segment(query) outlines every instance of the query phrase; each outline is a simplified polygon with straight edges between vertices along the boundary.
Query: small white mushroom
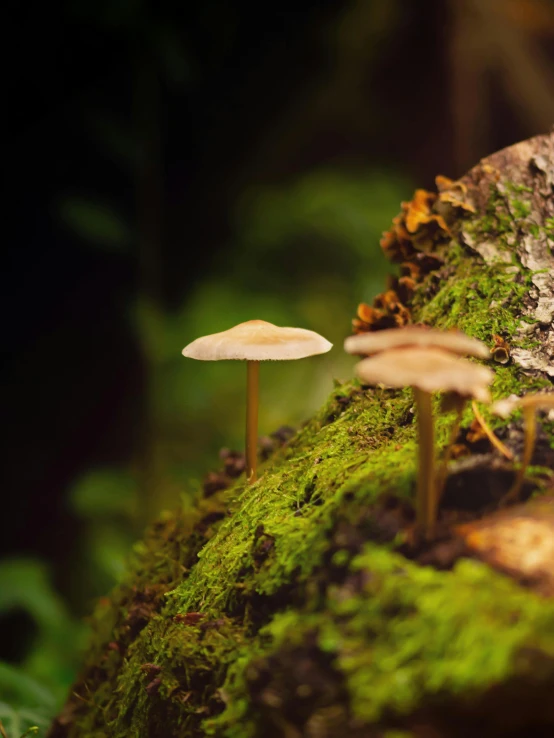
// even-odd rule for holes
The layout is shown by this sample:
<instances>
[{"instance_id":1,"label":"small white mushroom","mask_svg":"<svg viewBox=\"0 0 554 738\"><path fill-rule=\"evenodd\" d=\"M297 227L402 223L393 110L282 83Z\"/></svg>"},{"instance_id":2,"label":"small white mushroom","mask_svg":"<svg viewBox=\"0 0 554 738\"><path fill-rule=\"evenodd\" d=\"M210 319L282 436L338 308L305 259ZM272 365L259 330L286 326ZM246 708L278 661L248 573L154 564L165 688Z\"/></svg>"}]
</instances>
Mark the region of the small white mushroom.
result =
<instances>
[{"instance_id":1,"label":"small white mushroom","mask_svg":"<svg viewBox=\"0 0 554 738\"><path fill-rule=\"evenodd\" d=\"M267 360L290 360L303 358L328 352L332 348L332 344L314 331L299 328L279 327L262 320L252 320L240 324L228 330L199 338L186 346L182 352L185 357L211 361L228 359L233 360L245 360L247 364L246 458L246 472L249 482L256 482L259 387L259 362Z\"/></svg>"},{"instance_id":2,"label":"small white mushroom","mask_svg":"<svg viewBox=\"0 0 554 738\"><path fill-rule=\"evenodd\" d=\"M436 517L439 493L435 472L434 445L434 433L431 398L434 391L453 392L464 398L473 398L486 402L490 401L488 386L494 378L493 372L489 369L455 356L440 348L415 346L388 350L361 361L356 367L356 374L367 384L382 384L389 387L400 388L409 386L413 388L417 408L419 445L419 470L416 506L418 523L427 534L431 533Z\"/></svg>"},{"instance_id":3,"label":"small white mushroom","mask_svg":"<svg viewBox=\"0 0 554 738\"><path fill-rule=\"evenodd\" d=\"M495 402L491 408L492 412L506 419L513 412L518 409L522 409L524 421L524 446L520 469L516 476L516 480L504 499L506 501L518 498L526 471L531 461L536 440L536 410L554 410L554 392L552 393L529 393L520 398L514 395Z\"/></svg>"}]
</instances>

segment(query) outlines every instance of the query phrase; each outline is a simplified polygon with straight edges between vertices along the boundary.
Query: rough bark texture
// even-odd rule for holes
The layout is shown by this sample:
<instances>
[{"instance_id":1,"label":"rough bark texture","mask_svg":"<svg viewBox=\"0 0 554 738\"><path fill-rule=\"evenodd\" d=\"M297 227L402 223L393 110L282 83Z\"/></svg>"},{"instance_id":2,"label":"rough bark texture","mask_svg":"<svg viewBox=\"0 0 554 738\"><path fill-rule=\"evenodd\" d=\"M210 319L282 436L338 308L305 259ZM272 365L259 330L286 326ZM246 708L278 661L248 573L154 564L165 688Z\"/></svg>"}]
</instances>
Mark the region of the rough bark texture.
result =
<instances>
[{"instance_id":1,"label":"rough bark texture","mask_svg":"<svg viewBox=\"0 0 554 738\"><path fill-rule=\"evenodd\" d=\"M480 163L463 180L468 186L480 211L491 214L491 238L483 238L483 231L476 237L472 232L472 224L461 225L460 241L481 255L488 265L512 264L515 258L531 275L532 286L523 297L523 305L519 316L522 320L514 337L513 359L524 369L542 371L554 378L554 272L552 251L554 234L554 134L533 139L501 151ZM535 345L525 348L526 337L535 339ZM517 264L513 271L520 271ZM491 177L494 183L491 192Z\"/></svg>"},{"instance_id":2,"label":"rough bark texture","mask_svg":"<svg viewBox=\"0 0 554 738\"><path fill-rule=\"evenodd\" d=\"M126 581L99 605L93 619L93 635L82 673L50 734L51 738L165 738L191 736L318 738L346 735L356 738L426 736L549 736L554 734L554 563L552 559L553 510L546 467L554 469L554 422L544 415L534 461L534 480L524 491L542 493L540 504L509 511L514 520L540 521L542 559L522 572L516 547L528 553L534 538L508 536L511 554L489 544L469 550L464 538L447 533L419 549L406 543L415 484L416 451L411 392L362 388L354 381L335 388L323 409L262 466L260 481L249 487L241 480L156 523L135 550ZM422 277L407 306L414 320L443 328L456 327L493 345L499 335L511 350L511 362L495 365L494 397L553 390L554 362L554 134L515 145L481 162L451 191L464 198L466 207L438 200L432 209L450 233L427 246L441 266ZM472 454L452 463L441 509L444 531L450 517L482 516L494 508L513 480L513 466L481 441L469 446ZM499 436L517 455L523 435L518 420L503 421L487 415ZM445 447L452 417L437 415L437 448ZM464 417L462 439L472 419L469 410Z\"/></svg>"}]
</instances>

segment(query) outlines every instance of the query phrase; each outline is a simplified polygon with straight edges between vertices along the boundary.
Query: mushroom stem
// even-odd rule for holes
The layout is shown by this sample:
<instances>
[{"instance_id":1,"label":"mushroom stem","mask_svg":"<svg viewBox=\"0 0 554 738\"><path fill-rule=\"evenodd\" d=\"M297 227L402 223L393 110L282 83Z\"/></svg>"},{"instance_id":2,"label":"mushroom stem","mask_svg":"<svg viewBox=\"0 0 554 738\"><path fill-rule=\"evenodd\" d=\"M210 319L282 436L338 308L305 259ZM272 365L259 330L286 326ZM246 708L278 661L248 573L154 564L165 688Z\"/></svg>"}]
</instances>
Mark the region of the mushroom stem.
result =
<instances>
[{"instance_id":1,"label":"mushroom stem","mask_svg":"<svg viewBox=\"0 0 554 738\"><path fill-rule=\"evenodd\" d=\"M526 471L531 461L536 440L536 423L535 406L522 407L525 431L524 446L521 465L517 473L516 479L514 483L504 499L504 503L518 498L524 479Z\"/></svg>"},{"instance_id":2,"label":"mushroom stem","mask_svg":"<svg viewBox=\"0 0 554 738\"><path fill-rule=\"evenodd\" d=\"M423 530L426 537L430 536L435 521L437 502L436 497L434 463L434 432L431 399L431 394L423 390L413 387L417 409L418 421L419 464L416 506L416 522Z\"/></svg>"},{"instance_id":3,"label":"mushroom stem","mask_svg":"<svg viewBox=\"0 0 554 738\"><path fill-rule=\"evenodd\" d=\"M259 386L259 361L255 361L247 360L247 397L246 420L246 475L249 483L255 482L257 478L257 458L258 424Z\"/></svg>"},{"instance_id":4,"label":"mushroom stem","mask_svg":"<svg viewBox=\"0 0 554 738\"><path fill-rule=\"evenodd\" d=\"M472 401L472 409L475 417L483 431L493 446L510 461L513 460L513 454L497 437L488 425L478 408L475 401Z\"/></svg>"}]
</instances>

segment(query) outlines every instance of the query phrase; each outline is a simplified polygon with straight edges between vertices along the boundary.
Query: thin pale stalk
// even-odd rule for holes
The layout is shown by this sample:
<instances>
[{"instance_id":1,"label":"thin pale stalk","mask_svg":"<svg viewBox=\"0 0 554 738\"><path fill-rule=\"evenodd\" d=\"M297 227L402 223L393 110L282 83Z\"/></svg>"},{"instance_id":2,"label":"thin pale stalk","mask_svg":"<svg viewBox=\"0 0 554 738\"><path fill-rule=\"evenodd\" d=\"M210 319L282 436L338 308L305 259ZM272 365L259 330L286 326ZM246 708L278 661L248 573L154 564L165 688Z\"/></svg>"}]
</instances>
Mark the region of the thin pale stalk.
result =
<instances>
[{"instance_id":1,"label":"thin pale stalk","mask_svg":"<svg viewBox=\"0 0 554 738\"><path fill-rule=\"evenodd\" d=\"M419 463L416 508L416 518L418 526L422 528L427 538L430 536L435 522L437 501L436 496L434 460L434 432L431 399L431 394L414 387L414 394L417 408L418 424Z\"/></svg>"},{"instance_id":2,"label":"thin pale stalk","mask_svg":"<svg viewBox=\"0 0 554 738\"><path fill-rule=\"evenodd\" d=\"M246 475L249 483L255 482L257 478L257 459L258 425L259 385L259 361L247 361L247 397L246 420Z\"/></svg>"},{"instance_id":3,"label":"thin pale stalk","mask_svg":"<svg viewBox=\"0 0 554 738\"><path fill-rule=\"evenodd\" d=\"M516 480L504 499L505 502L516 500L519 496L524 479L526 471L531 461L536 441L536 420L535 407L531 406L523 408L524 427L525 431L524 448L520 467L517 473Z\"/></svg>"},{"instance_id":4,"label":"thin pale stalk","mask_svg":"<svg viewBox=\"0 0 554 738\"><path fill-rule=\"evenodd\" d=\"M478 409L475 401L472 401L472 409L475 417L484 433L495 448L509 460L513 460L513 453L500 441L486 422L484 418Z\"/></svg>"}]
</instances>

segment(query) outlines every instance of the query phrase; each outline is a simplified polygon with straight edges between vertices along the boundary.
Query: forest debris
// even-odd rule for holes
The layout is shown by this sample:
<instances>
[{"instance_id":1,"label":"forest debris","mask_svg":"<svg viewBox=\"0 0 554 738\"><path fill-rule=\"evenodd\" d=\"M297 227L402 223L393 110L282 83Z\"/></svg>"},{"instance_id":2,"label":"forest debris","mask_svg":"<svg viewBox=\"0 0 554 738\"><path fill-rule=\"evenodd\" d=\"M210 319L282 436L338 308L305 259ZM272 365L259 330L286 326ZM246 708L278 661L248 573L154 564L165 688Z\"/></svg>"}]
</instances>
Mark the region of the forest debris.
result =
<instances>
[{"instance_id":1,"label":"forest debris","mask_svg":"<svg viewBox=\"0 0 554 738\"><path fill-rule=\"evenodd\" d=\"M204 497L210 497L218 492L226 489L232 485L233 481L243 473L245 468L245 456L243 452L222 448L218 454L223 463L223 469L216 471L209 472L202 482ZM258 439L258 454L261 461L265 461L278 449L287 443L295 433L295 429L289 426L282 426L268 436L263 436Z\"/></svg>"},{"instance_id":2,"label":"forest debris","mask_svg":"<svg viewBox=\"0 0 554 738\"><path fill-rule=\"evenodd\" d=\"M546 596L554 596L554 497L544 497L493 515L478 521L458 526L455 531L461 535L468 547L481 559L495 568L507 573Z\"/></svg>"},{"instance_id":3,"label":"forest debris","mask_svg":"<svg viewBox=\"0 0 554 738\"><path fill-rule=\"evenodd\" d=\"M461 443L455 443L450 448L450 458L454 460L469 456L471 453L470 449L465 445Z\"/></svg>"},{"instance_id":4,"label":"forest debris","mask_svg":"<svg viewBox=\"0 0 554 738\"><path fill-rule=\"evenodd\" d=\"M145 663L140 666L140 670L150 675L156 674L160 672L162 668L158 665L153 663Z\"/></svg>"},{"instance_id":5,"label":"forest debris","mask_svg":"<svg viewBox=\"0 0 554 738\"><path fill-rule=\"evenodd\" d=\"M226 448L222 448L219 455L223 461L225 474L234 479L240 476L244 472L245 466L245 458L243 453L237 451L233 451Z\"/></svg>"},{"instance_id":6,"label":"forest debris","mask_svg":"<svg viewBox=\"0 0 554 738\"><path fill-rule=\"evenodd\" d=\"M173 618L174 622L189 626L190 625L197 625L206 615L205 613L197 612L190 612L183 614L176 614Z\"/></svg>"},{"instance_id":7,"label":"forest debris","mask_svg":"<svg viewBox=\"0 0 554 738\"><path fill-rule=\"evenodd\" d=\"M160 677L156 677L156 678L152 680L149 684L145 686L145 692L150 696L157 694L161 685L162 681Z\"/></svg>"},{"instance_id":8,"label":"forest debris","mask_svg":"<svg viewBox=\"0 0 554 738\"><path fill-rule=\"evenodd\" d=\"M203 491L205 497L209 497L227 488L231 484L231 479L221 472L209 472L203 482Z\"/></svg>"}]
</instances>

